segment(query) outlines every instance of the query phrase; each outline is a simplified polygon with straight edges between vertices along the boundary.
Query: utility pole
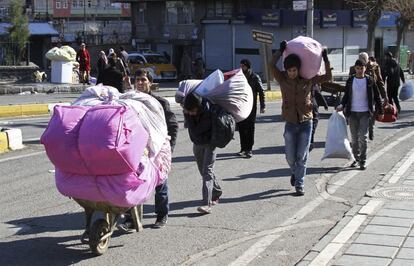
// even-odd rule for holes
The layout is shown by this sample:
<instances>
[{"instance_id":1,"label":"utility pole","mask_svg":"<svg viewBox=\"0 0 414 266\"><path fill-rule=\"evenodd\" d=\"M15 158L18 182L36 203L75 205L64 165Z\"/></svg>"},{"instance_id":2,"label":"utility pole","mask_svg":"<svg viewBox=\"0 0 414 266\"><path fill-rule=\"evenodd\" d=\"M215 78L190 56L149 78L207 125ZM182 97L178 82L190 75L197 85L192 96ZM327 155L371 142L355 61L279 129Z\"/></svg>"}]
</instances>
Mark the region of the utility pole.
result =
<instances>
[{"instance_id":1,"label":"utility pole","mask_svg":"<svg viewBox=\"0 0 414 266\"><path fill-rule=\"evenodd\" d=\"M309 37L313 38L313 32L314 14L314 7L313 0L307 0L307 22L306 33L307 37Z\"/></svg>"},{"instance_id":2,"label":"utility pole","mask_svg":"<svg viewBox=\"0 0 414 266\"><path fill-rule=\"evenodd\" d=\"M84 16L83 32L83 42L85 42L86 26L86 2L87 1L83 0Z\"/></svg>"}]
</instances>

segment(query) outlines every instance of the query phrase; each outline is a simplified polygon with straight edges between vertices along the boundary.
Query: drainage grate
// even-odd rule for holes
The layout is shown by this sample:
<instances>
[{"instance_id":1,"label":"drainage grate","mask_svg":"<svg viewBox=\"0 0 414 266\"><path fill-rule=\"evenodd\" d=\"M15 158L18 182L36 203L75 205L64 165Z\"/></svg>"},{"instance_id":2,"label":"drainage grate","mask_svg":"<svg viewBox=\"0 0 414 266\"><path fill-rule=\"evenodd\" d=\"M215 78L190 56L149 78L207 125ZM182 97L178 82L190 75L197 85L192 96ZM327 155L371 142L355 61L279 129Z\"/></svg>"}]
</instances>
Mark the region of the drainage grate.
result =
<instances>
[{"instance_id":1,"label":"drainage grate","mask_svg":"<svg viewBox=\"0 0 414 266\"><path fill-rule=\"evenodd\" d=\"M377 198L382 198L394 200L413 200L414 202L414 187L386 187L384 188L376 189L366 192L367 196Z\"/></svg>"}]
</instances>

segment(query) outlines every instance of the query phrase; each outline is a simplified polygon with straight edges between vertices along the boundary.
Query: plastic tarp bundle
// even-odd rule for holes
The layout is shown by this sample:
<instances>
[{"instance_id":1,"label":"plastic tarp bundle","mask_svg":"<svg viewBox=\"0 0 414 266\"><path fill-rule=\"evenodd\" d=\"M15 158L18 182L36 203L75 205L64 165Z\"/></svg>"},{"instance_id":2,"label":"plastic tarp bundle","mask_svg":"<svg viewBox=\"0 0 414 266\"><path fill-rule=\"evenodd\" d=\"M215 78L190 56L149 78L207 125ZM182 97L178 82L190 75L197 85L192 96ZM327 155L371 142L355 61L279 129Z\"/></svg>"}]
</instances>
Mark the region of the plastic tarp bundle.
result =
<instances>
[{"instance_id":1,"label":"plastic tarp bundle","mask_svg":"<svg viewBox=\"0 0 414 266\"><path fill-rule=\"evenodd\" d=\"M46 130L42 136L41 141L45 146L48 156L56 168L56 184L60 192L65 195L76 198L95 201L104 201L117 206L130 207L145 202L152 193L157 185L161 183L166 179L171 168L171 152L169 142L169 138L162 107L156 99L144 93L136 93L120 94L115 88L99 85L87 89L81 97L71 106L56 106L51 120Z\"/></svg>"},{"instance_id":2,"label":"plastic tarp bundle","mask_svg":"<svg viewBox=\"0 0 414 266\"><path fill-rule=\"evenodd\" d=\"M352 151L349 140L348 140L346 119L342 112L338 112L334 111L330 118L328 122L328 126L325 147L325 152L321 160L328 158L340 158L352 160L355 160Z\"/></svg>"},{"instance_id":3,"label":"plastic tarp bundle","mask_svg":"<svg viewBox=\"0 0 414 266\"><path fill-rule=\"evenodd\" d=\"M395 122L397 119L397 114L398 116L397 109L395 103L392 104L383 102L385 103L383 105L384 112L381 120L379 115L376 115L376 120L380 122L387 123Z\"/></svg>"},{"instance_id":4,"label":"plastic tarp bundle","mask_svg":"<svg viewBox=\"0 0 414 266\"><path fill-rule=\"evenodd\" d=\"M402 101L408 100L409 99L414 96L414 83L411 81L407 81L409 82L404 83L401 88L399 95L399 99Z\"/></svg>"},{"instance_id":5,"label":"plastic tarp bundle","mask_svg":"<svg viewBox=\"0 0 414 266\"><path fill-rule=\"evenodd\" d=\"M63 46L61 47L55 47L49 50L46 54L46 58L53 61L68 61L68 62L72 61L76 61L76 52L72 47L68 46Z\"/></svg>"},{"instance_id":6,"label":"plastic tarp bundle","mask_svg":"<svg viewBox=\"0 0 414 266\"><path fill-rule=\"evenodd\" d=\"M315 76L324 72L324 66L320 63L322 63L322 46L319 42L309 37L299 36L287 42L287 47L283 54L283 58L286 58L289 54L294 54L298 55L301 60L300 75L302 78L309 79L313 78Z\"/></svg>"},{"instance_id":7,"label":"plastic tarp bundle","mask_svg":"<svg viewBox=\"0 0 414 266\"><path fill-rule=\"evenodd\" d=\"M198 94L206 98L215 104L218 104L228 112L232 114L236 121L239 122L247 118L252 110L253 104L253 95L252 90L248 82L241 69L237 69L223 74L219 69L214 72L202 82L195 80L188 80L181 83L179 89L176 94L176 101L181 103L187 94L194 90ZM224 80L225 75L228 79Z\"/></svg>"}]
</instances>

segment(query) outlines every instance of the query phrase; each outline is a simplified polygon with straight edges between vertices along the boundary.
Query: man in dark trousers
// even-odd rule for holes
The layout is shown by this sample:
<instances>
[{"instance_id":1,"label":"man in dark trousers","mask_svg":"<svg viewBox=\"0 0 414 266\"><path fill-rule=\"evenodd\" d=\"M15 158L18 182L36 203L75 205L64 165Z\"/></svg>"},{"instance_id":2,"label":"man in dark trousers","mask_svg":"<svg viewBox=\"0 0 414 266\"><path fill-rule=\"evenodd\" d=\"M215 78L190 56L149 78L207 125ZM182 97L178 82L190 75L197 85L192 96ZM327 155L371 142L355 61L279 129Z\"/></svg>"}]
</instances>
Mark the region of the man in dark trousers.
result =
<instances>
[{"instance_id":1,"label":"man in dark trousers","mask_svg":"<svg viewBox=\"0 0 414 266\"><path fill-rule=\"evenodd\" d=\"M400 66L396 60L392 56L392 52L387 52L385 55L385 67L384 65L382 76L387 85L387 91L389 103L391 104L395 103L397 109L400 114L401 108L399 102L398 95L398 91L400 84L400 78L404 84L405 82L404 74Z\"/></svg>"},{"instance_id":2,"label":"man in dark trousers","mask_svg":"<svg viewBox=\"0 0 414 266\"><path fill-rule=\"evenodd\" d=\"M253 94L253 107L251 112L249 116L244 120L238 123L237 122L238 129L240 136L241 149L238 155L247 158L251 158L253 155L252 150L254 143L254 139L255 125L257 109L257 97L259 94L260 104L260 113L265 113L265 97L263 88L261 80L259 76L255 73L253 71L251 67L251 62L247 59L241 59L240 66L252 90Z\"/></svg>"},{"instance_id":3,"label":"man in dark trousers","mask_svg":"<svg viewBox=\"0 0 414 266\"><path fill-rule=\"evenodd\" d=\"M111 56L108 60L108 65L109 65L103 72L102 77L102 81L103 85L106 85L111 86L117 88L120 93L124 93L123 84L123 79L124 77L122 73L117 69L116 65L116 61L117 60L112 57Z\"/></svg>"},{"instance_id":4,"label":"man in dark trousers","mask_svg":"<svg viewBox=\"0 0 414 266\"><path fill-rule=\"evenodd\" d=\"M149 72L143 69L138 69L135 74L135 86L136 90L145 93L149 94L159 101L164 111L168 131L168 135L172 138L170 140L171 152L173 152L176 142L178 130L178 125L175 114L171 111L170 106L168 100L160 96L153 95L151 92L151 87L153 80L153 78ZM167 184L168 179L166 179L163 184L158 185L155 189L155 212L157 216L155 223L152 228L160 228L164 227L167 223L169 210L168 183ZM129 215L121 228L125 231L133 229L133 223L132 219Z\"/></svg>"}]
</instances>

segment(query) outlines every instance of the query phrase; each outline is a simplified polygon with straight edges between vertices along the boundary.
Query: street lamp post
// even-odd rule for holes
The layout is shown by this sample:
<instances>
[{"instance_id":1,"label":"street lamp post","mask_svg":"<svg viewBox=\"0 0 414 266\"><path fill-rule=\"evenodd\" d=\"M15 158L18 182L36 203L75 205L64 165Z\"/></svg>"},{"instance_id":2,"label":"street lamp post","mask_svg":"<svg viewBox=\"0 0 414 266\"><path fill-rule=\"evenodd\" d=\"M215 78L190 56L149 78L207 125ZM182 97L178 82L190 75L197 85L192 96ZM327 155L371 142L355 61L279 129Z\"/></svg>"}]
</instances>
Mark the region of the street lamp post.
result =
<instances>
[{"instance_id":1,"label":"street lamp post","mask_svg":"<svg viewBox=\"0 0 414 266\"><path fill-rule=\"evenodd\" d=\"M83 11L84 15L83 13L84 17L83 32L83 42L85 42L85 38L86 26L86 2L87 1L83 0L83 5L84 11L83 9L84 13Z\"/></svg>"}]
</instances>

